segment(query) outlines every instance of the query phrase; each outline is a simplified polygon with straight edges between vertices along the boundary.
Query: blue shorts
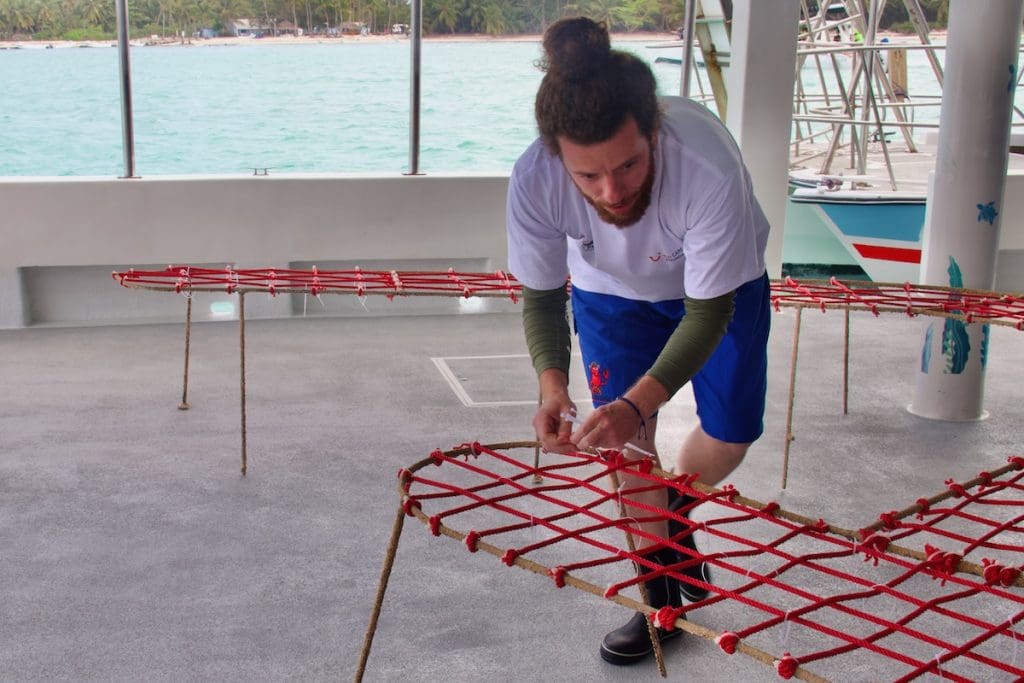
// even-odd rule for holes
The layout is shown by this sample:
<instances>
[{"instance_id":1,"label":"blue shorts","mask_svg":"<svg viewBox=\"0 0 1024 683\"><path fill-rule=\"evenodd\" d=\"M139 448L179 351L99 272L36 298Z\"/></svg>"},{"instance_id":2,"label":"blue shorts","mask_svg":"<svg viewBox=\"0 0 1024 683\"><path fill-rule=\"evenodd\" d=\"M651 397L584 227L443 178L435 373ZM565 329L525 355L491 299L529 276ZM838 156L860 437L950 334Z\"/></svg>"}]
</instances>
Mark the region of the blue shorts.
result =
<instances>
[{"instance_id":1,"label":"blue shorts","mask_svg":"<svg viewBox=\"0 0 1024 683\"><path fill-rule=\"evenodd\" d=\"M724 337L709 359L692 380L698 416L705 432L718 440L733 443L751 443L762 434L767 382L767 344L770 327L770 283L766 275L740 286L736 292L734 314ZM572 290L572 310L587 379L595 407L613 401L627 390L649 370L685 313L684 301L680 299L652 303L584 291L574 286Z\"/></svg>"}]
</instances>

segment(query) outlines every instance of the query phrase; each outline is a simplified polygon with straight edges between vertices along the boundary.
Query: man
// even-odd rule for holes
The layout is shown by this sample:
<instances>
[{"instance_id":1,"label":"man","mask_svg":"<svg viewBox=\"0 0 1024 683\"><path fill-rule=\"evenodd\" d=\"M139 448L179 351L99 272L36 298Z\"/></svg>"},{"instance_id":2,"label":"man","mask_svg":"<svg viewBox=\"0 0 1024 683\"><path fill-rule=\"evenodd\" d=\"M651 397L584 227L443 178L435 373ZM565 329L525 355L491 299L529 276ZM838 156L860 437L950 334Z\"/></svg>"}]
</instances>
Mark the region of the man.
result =
<instances>
[{"instance_id":1,"label":"man","mask_svg":"<svg viewBox=\"0 0 1024 683\"><path fill-rule=\"evenodd\" d=\"M718 119L702 106L679 97L658 101L654 76L646 63L630 54L611 49L606 27L583 17L555 22L544 35L544 75L534 107L540 136L517 161L510 181L507 212L510 271L524 284L524 330L541 389L541 404L532 423L544 448L557 453L595 447L621 449L631 459L654 453L658 409L691 380L700 424L681 444L674 472L696 473L704 484L715 485L735 469L762 431L766 384L766 351L770 314L764 252L769 226L755 198L736 143ZM576 407L568 395L570 333L566 313L566 279L571 278L572 313L595 410L572 431ZM608 634L601 645L602 658L617 665L640 661L653 651L644 616L638 613L624 626ZM706 588L660 577L646 582L651 606L680 605L680 589L691 601L706 597ZM676 562L676 553L665 547L638 548L662 566ZM689 501L667 501L663 490L645 494L644 503L677 507ZM702 564L687 573L705 584L710 580ZM650 533L666 537L665 523L647 525ZM658 631L661 640L680 633Z\"/></svg>"}]
</instances>

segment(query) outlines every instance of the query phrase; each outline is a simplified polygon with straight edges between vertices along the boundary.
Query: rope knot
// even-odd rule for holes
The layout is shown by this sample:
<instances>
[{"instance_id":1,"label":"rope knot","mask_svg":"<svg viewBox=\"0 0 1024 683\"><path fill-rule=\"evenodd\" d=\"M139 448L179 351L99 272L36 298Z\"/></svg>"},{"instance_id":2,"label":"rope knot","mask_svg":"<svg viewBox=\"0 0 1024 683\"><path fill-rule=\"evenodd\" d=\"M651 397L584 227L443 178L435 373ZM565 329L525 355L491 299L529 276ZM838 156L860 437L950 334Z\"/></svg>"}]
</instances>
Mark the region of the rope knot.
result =
<instances>
[{"instance_id":1,"label":"rope knot","mask_svg":"<svg viewBox=\"0 0 1024 683\"><path fill-rule=\"evenodd\" d=\"M957 498L966 496L966 491L964 487L960 484L956 482L952 479L948 479L944 482L947 487Z\"/></svg>"},{"instance_id":2,"label":"rope knot","mask_svg":"<svg viewBox=\"0 0 1024 683\"><path fill-rule=\"evenodd\" d=\"M982 559L983 568L983 577L988 585L995 585L1010 586L1014 584L1021 575L1021 569L1000 565L996 560Z\"/></svg>"},{"instance_id":3,"label":"rope knot","mask_svg":"<svg viewBox=\"0 0 1024 683\"><path fill-rule=\"evenodd\" d=\"M922 498L917 499L916 503L920 508L916 516L918 520L922 520L930 508L930 502L926 499L922 497Z\"/></svg>"},{"instance_id":4,"label":"rope knot","mask_svg":"<svg viewBox=\"0 0 1024 683\"><path fill-rule=\"evenodd\" d=\"M779 676L784 679L791 679L795 673L798 666L798 661L787 652L781 658L775 662L775 667Z\"/></svg>"},{"instance_id":5,"label":"rope knot","mask_svg":"<svg viewBox=\"0 0 1024 683\"><path fill-rule=\"evenodd\" d=\"M676 620L684 613L684 609L669 606L665 606L656 611L653 616L653 621L656 626L666 631L671 631L675 629Z\"/></svg>"},{"instance_id":6,"label":"rope knot","mask_svg":"<svg viewBox=\"0 0 1024 683\"><path fill-rule=\"evenodd\" d=\"M440 518L438 515L434 515L429 518L429 527L432 535L436 536L440 536Z\"/></svg>"},{"instance_id":7,"label":"rope knot","mask_svg":"<svg viewBox=\"0 0 1024 683\"><path fill-rule=\"evenodd\" d=\"M1019 469L1024 469L1024 456L1010 456L1007 461L1015 466Z\"/></svg>"},{"instance_id":8,"label":"rope knot","mask_svg":"<svg viewBox=\"0 0 1024 683\"><path fill-rule=\"evenodd\" d=\"M464 540L465 544L470 552L474 553L477 552L477 544L479 540L479 534L476 530L472 530L468 532Z\"/></svg>"},{"instance_id":9,"label":"rope knot","mask_svg":"<svg viewBox=\"0 0 1024 683\"><path fill-rule=\"evenodd\" d=\"M508 566L512 566L515 562L519 554L517 550L511 548L505 551L500 560Z\"/></svg>"},{"instance_id":10,"label":"rope knot","mask_svg":"<svg viewBox=\"0 0 1024 683\"><path fill-rule=\"evenodd\" d=\"M724 652L731 655L735 653L739 640L738 635L730 631L726 631L716 637L715 641Z\"/></svg>"},{"instance_id":11,"label":"rope knot","mask_svg":"<svg viewBox=\"0 0 1024 683\"><path fill-rule=\"evenodd\" d=\"M440 466L444 461L445 456L443 451L437 448L431 452L429 456L432 459L435 466Z\"/></svg>"},{"instance_id":12,"label":"rope knot","mask_svg":"<svg viewBox=\"0 0 1024 683\"><path fill-rule=\"evenodd\" d=\"M421 505L418 500L412 497L408 497L403 501L402 506L403 512L408 516L414 516L414 510L421 510Z\"/></svg>"},{"instance_id":13,"label":"rope knot","mask_svg":"<svg viewBox=\"0 0 1024 683\"><path fill-rule=\"evenodd\" d=\"M561 588L565 586L565 578L566 570L562 565L548 569L548 573L554 581L556 587Z\"/></svg>"},{"instance_id":14,"label":"rope knot","mask_svg":"<svg viewBox=\"0 0 1024 683\"><path fill-rule=\"evenodd\" d=\"M865 562L871 560L876 567L880 558L887 548L890 541L888 537L880 534L870 533L862 540L862 545L865 556Z\"/></svg>"},{"instance_id":15,"label":"rope knot","mask_svg":"<svg viewBox=\"0 0 1024 683\"><path fill-rule=\"evenodd\" d=\"M770 501L772 502L767 503L762 510L762 512L768 515L774 515L775 512L780 509L779 503L775 501Z\"/></svg>"},{"instance_id":16,"label":"rope knot","mask_svg":"<svg viewBox=\"0 0 1024 683\"><path fill-rule=\"evenodd\" d=\"M982 488L986 487L991 486L993 478L992 474L987 471L983 471L978 474L978 478L982 480L981 485Z\"/></svg>"},{"instance_id":17,"label":"rope knot","mask_svg":"<svg viewBox=\"0 0 1024 683\"><path fill-rule=\"evenodd\" d=\"M901 523L898 517L898 514L895 510L878 515L885 529L892 530L900 527Z\"/></svg>"},{"instance_id":18,"label":"rope knot","mask_svg":"<svg viewBox=\"0 0 1024 683\"><path fill-rule=\"evenodd\" d=\"M952 576L963 556L952 552L947 552L943 551L939 548L925 544L925 550L927 557L923 565L932 572L936 578L940 578L940 585L944 586L948 578Z\"/></svg>"}]
</instances>

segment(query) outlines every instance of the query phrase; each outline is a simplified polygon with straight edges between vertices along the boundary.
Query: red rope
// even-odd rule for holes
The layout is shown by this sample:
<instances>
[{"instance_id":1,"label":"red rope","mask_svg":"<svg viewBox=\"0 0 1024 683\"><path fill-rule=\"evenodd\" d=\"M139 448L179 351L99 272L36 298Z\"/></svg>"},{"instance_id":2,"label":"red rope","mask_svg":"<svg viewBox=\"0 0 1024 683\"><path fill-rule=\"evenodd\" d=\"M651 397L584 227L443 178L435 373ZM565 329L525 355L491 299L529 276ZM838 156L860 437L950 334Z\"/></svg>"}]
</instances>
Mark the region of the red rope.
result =
<instances>
[{"instance_id":1,"label":"red rope","mask_svg":"<svg viewBox=\"0 0 1024 683\"><path fill-rule=\"evenodd\" d=\"M1024 506L1019 472L1010 470L981 478L978 485L957 484L955 506L935 500L913 508L924 520L907 520L912 514L886 513L891 534L922 549L924 560L909 558L884 534L867 531L862 542L837 534L823 521L799 523L780 513L777 505L762 506L742 499L734 488L711 490L694 487L692 478L666 479L616 452L547 457L551 462L539 467L476 442L461 448L459 458L437 451L431 457L441 470L403 471L408 510L423 510L435 535L457 523L470 526L463 538L471 552L486 538L507 565L528 558L545 565L556 586L613 569L625 577L604 585L607 598L639 582L631 563L639 563L652 572L695 583L680 571L702 560L712 566L716 578L709 599L682 608L664 608L656 615L659 625L671 627L677 618L713 604L732 608L713 612L729 623L716 640L725 652L735 652L742 642L768 642L783 653L774 657L778 674L787 678L809 664L836 661L836 678L843 678L843 654L869 666L867 656L898 663L900 680L910 680L930 671L955 682L1024 674L1024 599L1017 585L1024 545L1012 538L1021 533L1020 511ZM702 522L638 501L638 494L669 486L695 498ZM623 548L622 531L682 554L680 563L663 567ZM642 523L671 518L684 525L684 533L672 538L655 537L639 527ZM959 572L962 557L998 551L1000 559L982 558L984 577ZM696 530L706 534L700 544L715 550L699 556L678 543L683 536ZM616 493L599 482L612 471L629 484ZM982 539L973 539L959 527L980 525ZM632 512L632 517L618 517L619 503ZM946 549L923 541L940 537ZM873 678L894 677L890 674L864 674ZM986 518L994 510L1006 519ZM789 643L789 630L798 632Z\"/></svg>"},{"instance_id":2,"label":"red rope","mask_svg":"<svg viewBox=\"0 0 1024 683\"><path fill-rule=\"evenodd\" d=\"M419 293L465 297L482 296L504 296L517 303L522 290L521 284L510 274L500 270L491 273L447 271L364 270L358 267L350 270L321 270L316 267L306 270L278 268L235 269L230 267L219 269L188 265L172 265L163 270L132 269L111 274L123 286L182 292L198 291L265 292L273 296L283 292L317 295L324 293L347 293L359 296L382 294L389 297ZM885 312L960 318L968 322L982 322L1024 329L1024 297L1016 294L956 289L924 285L864 282L818 281L798 281L786 278L771 283L771 300L775 308L786 307L846 308L870 311L876 315Z\"/></svg>"}]
</instances>

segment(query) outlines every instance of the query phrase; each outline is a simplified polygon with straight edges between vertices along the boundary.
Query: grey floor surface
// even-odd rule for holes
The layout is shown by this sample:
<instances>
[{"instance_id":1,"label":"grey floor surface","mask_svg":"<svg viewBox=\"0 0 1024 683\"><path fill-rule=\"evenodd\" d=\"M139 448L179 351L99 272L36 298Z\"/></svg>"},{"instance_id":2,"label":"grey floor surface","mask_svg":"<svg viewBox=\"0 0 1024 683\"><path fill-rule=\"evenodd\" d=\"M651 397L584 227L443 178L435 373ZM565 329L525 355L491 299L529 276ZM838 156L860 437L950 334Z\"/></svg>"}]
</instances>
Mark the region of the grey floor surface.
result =
<instances>
[{"instance_id":1,"label":"grey floor surface","mask_svg":"<svg viewBox=\"0 0 1024 683\"><path fill-rule=\"evenodd\" d=\"M304 681L353 680L397 504L395 474L433 451L471 440L494 442L528 439L536 389L515 313L253 320L247 324L248 474L240 477L238 325L229 321L193 325L188 411L177 410L182 388L182 324L0 330L0 681ZM907 413L924 323L897 315L853 315L850 414L842 415L842 314L804 312L788 487L781 499L786 508L856 529L879 514L941 491L946 478L964 480L1022 453L1024 332L993 328L986 389L987 420L962 424L924 420ZM606 665L596 655L601 636L630 616L622 607L500 563L448 539L434 537L414 519L405 525L366 673L367 681L659 681L653 661L628 669ZM767 431L729 482L761 501L779 497L794 312L788 309L773 317ZM707 640L688 635L667 648L669 681L778 681L775 671L741 654L727 656ZM695 422L690 395L686 390L663 412L658 444L666 454ZM837 681L896 677L901 669L829 671Z\"/></svg>"}]
</instances>

